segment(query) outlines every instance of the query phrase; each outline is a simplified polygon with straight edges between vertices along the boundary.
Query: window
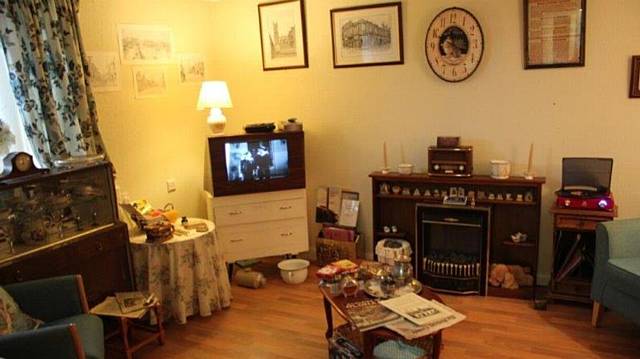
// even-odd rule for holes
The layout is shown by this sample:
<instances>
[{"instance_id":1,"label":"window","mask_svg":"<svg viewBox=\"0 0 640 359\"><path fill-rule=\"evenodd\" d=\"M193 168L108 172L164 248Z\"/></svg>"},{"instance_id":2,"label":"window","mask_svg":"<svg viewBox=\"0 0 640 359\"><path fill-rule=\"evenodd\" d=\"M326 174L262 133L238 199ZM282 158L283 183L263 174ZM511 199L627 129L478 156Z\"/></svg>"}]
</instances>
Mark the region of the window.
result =
<instances>
[{"instance_id":1,"label":"window","mask_svg":"<svg viewBox=\"0 0 640 359\"><path fill-rule=\"evenodd\" d=\"M9 148L9 152L14 151L23 151L29 153L33 153L30 143L27 137L23 126L15 99L11 87L8 74L7 64L4 52L0 48L0 119L8 125L15 138L15 143ZM0 159L6 155L6 153L0 153ZM0 168L2 168L2 163L0 160Z\"/></svg>"}]
</instances>

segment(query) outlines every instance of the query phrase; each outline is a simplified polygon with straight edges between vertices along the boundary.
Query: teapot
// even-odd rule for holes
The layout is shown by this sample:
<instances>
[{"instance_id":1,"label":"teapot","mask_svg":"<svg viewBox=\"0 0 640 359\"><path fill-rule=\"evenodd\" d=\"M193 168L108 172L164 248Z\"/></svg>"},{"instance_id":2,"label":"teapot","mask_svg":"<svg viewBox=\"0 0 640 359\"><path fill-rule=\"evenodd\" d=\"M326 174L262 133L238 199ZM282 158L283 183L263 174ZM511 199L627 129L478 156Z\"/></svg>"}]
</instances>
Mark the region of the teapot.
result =
<instances>
[{"instance_id":1,"label":"teapot","mask_svg":"<svg viewBox=\"0 0 640 359\"><path fill-rule=\"evenodd\" d=\"M394 259L394 263L391 269L391 274L394 279L399 286L403 286L409 281L410 281L413 275L413 267L411 263L411 257L403 254L398 256Z\"/></svg>"}]
</instances>

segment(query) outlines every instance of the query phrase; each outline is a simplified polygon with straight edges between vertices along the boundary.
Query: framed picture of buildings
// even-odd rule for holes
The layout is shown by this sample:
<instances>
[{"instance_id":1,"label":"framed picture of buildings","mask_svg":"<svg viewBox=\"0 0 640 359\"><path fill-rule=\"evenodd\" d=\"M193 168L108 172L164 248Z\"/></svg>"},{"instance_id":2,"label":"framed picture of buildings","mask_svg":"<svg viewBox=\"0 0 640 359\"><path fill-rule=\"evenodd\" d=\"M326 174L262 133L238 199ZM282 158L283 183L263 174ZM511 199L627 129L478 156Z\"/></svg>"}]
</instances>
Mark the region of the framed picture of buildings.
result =
<instances>
[{"instance_id":1,"label":"framed picture of buildings","mask_svg":"<svg viewBox=\"0 0 640 359\"><path fill-rule=\"evenodd\" d=\"M525 41L525 69L584 66L585 62L585 44L586 0L524 0Z\"/></svg>"},{"instance_id":2,"label":"framed picture of buildings","mask_svg":"<svg viewBox=\"0 0 640 359\"><path fill-rule=\"evenodd\" d=\"M330 10L331 22L334 68L362 66L389 65L404 64L401 7L401 2L396 2L344 8Z\"/></svg>"},{"instance_id":3,"label":"framed picture of buildings","mask_svg":"<svg viewBox=\"0 0 640 359\"><path fill-rule=\"evenodd\" d=\"M262 52L263 68L264 71L285 69L302 68L308 67L305 18L304 13L304 4L303 0L286 0L268 3L263 3L258 5L260 31Z\"/></svg>"}]
</instances>

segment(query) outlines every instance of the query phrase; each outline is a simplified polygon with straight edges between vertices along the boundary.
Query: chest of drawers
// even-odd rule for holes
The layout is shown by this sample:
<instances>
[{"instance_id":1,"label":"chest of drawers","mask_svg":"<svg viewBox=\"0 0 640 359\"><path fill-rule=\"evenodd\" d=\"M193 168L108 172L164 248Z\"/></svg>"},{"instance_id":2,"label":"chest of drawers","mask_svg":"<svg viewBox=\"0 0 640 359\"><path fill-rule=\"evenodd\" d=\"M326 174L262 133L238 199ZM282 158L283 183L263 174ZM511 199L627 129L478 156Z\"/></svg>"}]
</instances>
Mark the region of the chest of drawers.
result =
<instances>
[{"instance_id":1,"label":"chest of drawers","mask_svg":"<svg viewBox=\"0 0 640 359\"><path fill-rule=\"evenodd\" d=\"M248 259L287 254L297 254L308 250L308 234L306 193L305 189L290 190L233 196L215 197L211 199L212 219L216 224L216 228L227 262L232 263L238 260Z\"/></svg>"}]
</instances>

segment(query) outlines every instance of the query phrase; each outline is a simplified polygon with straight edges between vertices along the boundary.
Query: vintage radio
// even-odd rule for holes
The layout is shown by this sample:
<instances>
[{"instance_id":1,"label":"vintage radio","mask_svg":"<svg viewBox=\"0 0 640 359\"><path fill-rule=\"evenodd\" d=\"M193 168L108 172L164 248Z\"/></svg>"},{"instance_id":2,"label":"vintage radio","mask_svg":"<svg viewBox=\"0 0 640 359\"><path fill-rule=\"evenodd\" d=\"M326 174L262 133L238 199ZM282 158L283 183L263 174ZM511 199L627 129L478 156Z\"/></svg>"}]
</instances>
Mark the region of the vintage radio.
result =
<instances>
[{"instance_id":1,"label":"vintage radio","mask_svg":"<svg viewBox=\"0 0 640 359\"><path fill-rule=\"evenodd\" d=\"M471 177L473 168L473 146L443 147L430 146L428 150L428 174L433 176Z\"/></svg>"}]
</instances>

